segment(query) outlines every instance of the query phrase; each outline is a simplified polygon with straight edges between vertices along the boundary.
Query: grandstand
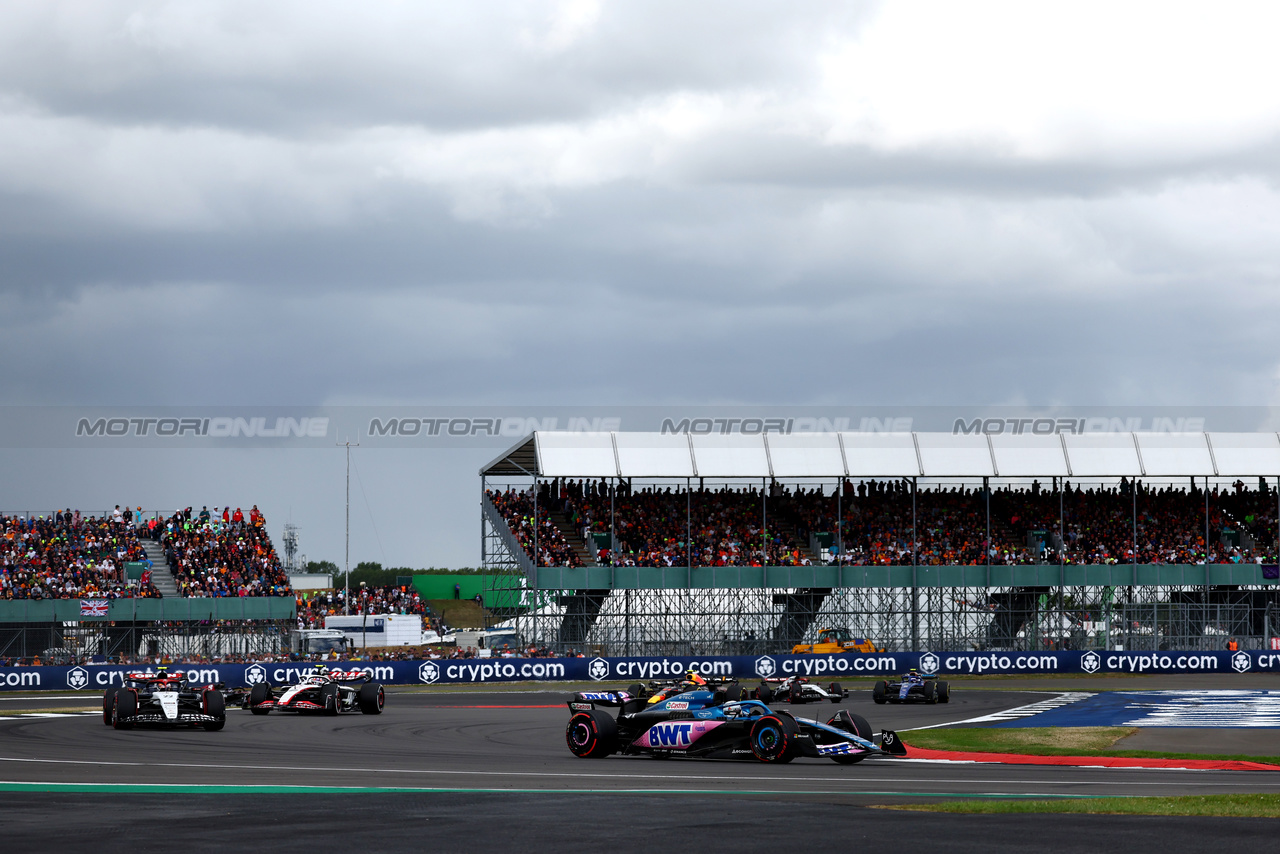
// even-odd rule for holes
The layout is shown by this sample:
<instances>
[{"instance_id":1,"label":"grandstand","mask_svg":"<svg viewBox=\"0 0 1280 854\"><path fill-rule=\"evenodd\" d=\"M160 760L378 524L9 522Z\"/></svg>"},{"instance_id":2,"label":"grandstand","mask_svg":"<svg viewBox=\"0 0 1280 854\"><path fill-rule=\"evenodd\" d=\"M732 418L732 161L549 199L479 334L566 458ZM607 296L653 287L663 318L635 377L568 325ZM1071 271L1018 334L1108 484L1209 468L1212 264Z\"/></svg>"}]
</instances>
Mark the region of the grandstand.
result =
<instances>
[{"instance_id":1,"label":"grandstand","mask_svg":"<svg viewBox=\"0 0 1280 854\"><path fill-rule=\"evenodd\" d=\"M1280 539L1280 437L1273 433L1131 433L1020 435L869 433L722 435L537 432L481 469L482 558L498 583L487 594L499 618L515 619L532 642L563 650L588 648L609 654L779 652L831 625L891 649L1223 648L1230 637L1245 646L1265 646L1280 630L1276 568Z\"/></svg>"},{"instance_id":2,"label":"grandstand","mask_svg":"<svg viewBox=\"0 0 1280 854\"><path fill-rule=\"evenodd\" d=\"M192 637L219 634L219 655L231 648L244 654L278 651L294 613L293 591L265 528L265 520L254 506L247 518L240 510L194 513L189 507L168 517L122 509L91 515L68 509L45 514L15 513L0 516L0 658L28 659L55 649L60 656L133 655L149 644L159 656L167 647L192 649ZM230 635L240 635L240 643L228 643Z\"/></svg>"}]
</instances>

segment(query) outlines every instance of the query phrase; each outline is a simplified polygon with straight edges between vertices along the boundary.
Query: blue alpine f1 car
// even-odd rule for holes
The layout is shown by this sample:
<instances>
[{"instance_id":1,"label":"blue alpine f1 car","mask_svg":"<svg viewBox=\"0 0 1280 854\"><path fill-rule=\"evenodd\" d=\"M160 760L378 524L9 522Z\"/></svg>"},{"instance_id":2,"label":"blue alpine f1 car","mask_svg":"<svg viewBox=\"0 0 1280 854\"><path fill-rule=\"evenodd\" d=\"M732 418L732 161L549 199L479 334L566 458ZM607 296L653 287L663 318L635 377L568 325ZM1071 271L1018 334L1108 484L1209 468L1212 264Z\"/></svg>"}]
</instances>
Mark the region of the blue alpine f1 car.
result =
<instances>
[{"instance_id":1,"label":"blue alpine f1 car","mask_svg":"<svg viewBox=\"0 0 1280 854\"><path fill-rule=\"evenodd\" d=\"M571 714L566 730L567 747L577 756L587 758L606 757L613 753L727 759L752 759L785 764L798 756L830 758L840 764L854 764L869 756L901 756L907 753L894 732L883 731L880 746L875 745L871 728L866 719L843 709L824 722L797 717L787 711L775 711L759 700L742 699L736 685L726 690L691 690L652 704L621 690L579 692L568 702ZM603 709L618 708L617 718Z\"/></svg>"}]
</instances>

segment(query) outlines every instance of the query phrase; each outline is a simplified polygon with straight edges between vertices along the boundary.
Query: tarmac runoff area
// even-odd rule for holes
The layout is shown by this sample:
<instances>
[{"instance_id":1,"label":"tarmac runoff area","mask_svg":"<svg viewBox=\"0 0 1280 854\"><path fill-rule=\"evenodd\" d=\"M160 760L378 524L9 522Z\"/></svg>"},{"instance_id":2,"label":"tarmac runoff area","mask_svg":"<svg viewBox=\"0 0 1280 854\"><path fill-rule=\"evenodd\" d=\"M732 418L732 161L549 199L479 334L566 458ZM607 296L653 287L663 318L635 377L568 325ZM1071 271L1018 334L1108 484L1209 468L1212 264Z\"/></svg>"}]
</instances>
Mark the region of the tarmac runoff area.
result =
<instances>
[{"instance_id":1,"label":"tarmac runoff area","mask_svg":"<svg viewBox=\"0 0 1280 854\"><path fill-rule=\"evenodd\" d=\"M311 850L349 849L354 834L371 833L366 845L380 851L419 850L428 839L443 845L514 844L531 851L614 844L632 847L659 839L722 838L734 851L775 850L793 833L890 841L922 833L942 850L1025 851L1027 839L1043 840L1038 850L1201 850L1211 833L1215 844L1273 844L1273 822L1258 820L1141 818L1114 816L952 816L860 809L869 805L926 802L968 797L1032 798L1280 792L1280 772L1071 767L870 760L849 767L809 758L778 767L755 762L661 761L640 757L577 759L564 747L567 689L526 686L390 689L384 715L334 717L258 716L233 708L223 732L144 730L118 732L102 725L98 695L0 695L0 788L5 791L0 827L10 851L47 849L55 834L60 851L135 849L130 830L154 819L167 827L166 849L184 840L203 846L286 844L302 834ZM1052 701L1065 692L1277 690L1280 684L1226 675L1175 677L954 680L951 704L875 706L864 682L844 704L877 728L901 730L908 745L913 727L1031 725L1054 709L1010 719L1009 712ZM1280 756L1280 727L1225 728L1145 728L1120 749ZM798 707L800 716L829 717L830 703Z\"/></svg>"}]
</instances>

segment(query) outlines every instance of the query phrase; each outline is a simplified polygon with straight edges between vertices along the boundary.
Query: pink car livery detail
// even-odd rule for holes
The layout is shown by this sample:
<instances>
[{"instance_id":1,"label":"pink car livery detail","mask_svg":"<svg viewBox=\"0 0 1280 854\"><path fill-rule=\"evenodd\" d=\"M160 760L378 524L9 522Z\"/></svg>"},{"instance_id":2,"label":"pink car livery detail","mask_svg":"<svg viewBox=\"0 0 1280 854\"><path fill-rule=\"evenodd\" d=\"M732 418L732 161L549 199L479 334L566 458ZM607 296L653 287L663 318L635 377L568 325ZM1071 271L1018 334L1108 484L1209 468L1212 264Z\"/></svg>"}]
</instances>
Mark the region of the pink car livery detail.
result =
<instances>
[{"instance_id":1,"label":"pink car livery detail","mask_svg":"<svg viewBox=\"0 0 1280 854\"><path fill-rule=\"evenodd\" d=\"M660 748L682 750L690 747L701 738L723 724L723 721L685 721L668 721L655 724L634 741L635 746L650 748Z\"/></svg>"}]
</instances>

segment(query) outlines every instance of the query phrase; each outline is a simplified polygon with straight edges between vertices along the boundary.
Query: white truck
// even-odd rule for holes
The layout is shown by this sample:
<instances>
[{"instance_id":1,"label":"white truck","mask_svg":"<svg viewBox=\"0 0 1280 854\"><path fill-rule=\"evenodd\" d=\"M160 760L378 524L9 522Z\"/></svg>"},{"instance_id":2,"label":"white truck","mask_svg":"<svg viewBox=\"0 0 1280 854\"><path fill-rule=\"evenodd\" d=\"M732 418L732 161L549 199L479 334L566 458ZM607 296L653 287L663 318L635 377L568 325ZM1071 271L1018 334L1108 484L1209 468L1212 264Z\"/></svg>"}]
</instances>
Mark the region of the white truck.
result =
<instances>
[{"instance_id":1,"label":"white truck","mask_svg":"<svg viewBox=\"0 0 1280 854\"><path fill-rule=\"evenodd\" d=\"M363 615L326 616L324 629L340 631L347 639L349 648L404 646L417 646L442 642L439 634L432 630L423 631L421 615L378 614Z\"/></svg>"},{"instance_id":2,"label":"white truck","mask_svg":"<svg viewBox=\"0 0 1280 854\"><path fill-rule=\"evenodd\" d=\"M490 657L495 654L500 655L504 649L520 650L524 645L514 626L500 626L487 629L459 629L454 634L456 646L460 649L474 648L477 652L477 657Z\"/></svg>"}]
</instances>

